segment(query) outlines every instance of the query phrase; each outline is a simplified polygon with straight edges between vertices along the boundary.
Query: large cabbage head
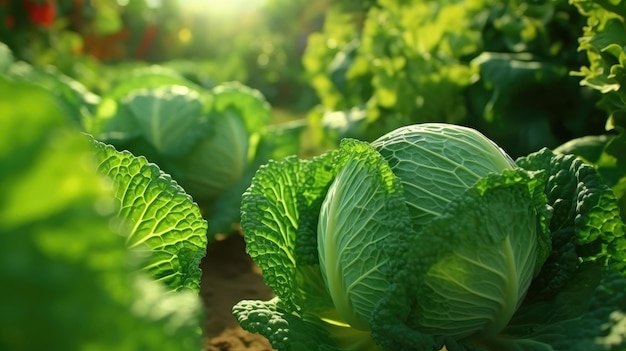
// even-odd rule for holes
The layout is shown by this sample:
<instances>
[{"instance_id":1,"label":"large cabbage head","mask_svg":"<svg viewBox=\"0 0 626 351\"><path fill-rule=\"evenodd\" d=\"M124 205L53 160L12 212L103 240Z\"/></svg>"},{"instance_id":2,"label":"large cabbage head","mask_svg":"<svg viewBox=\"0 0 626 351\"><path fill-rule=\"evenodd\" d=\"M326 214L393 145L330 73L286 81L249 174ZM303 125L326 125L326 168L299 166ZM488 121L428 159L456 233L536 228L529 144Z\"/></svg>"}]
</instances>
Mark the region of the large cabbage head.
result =
<instances>
[{"instance_id":1,"label":"large cabbage head","mask_svg":"<svg viewBox=\"0 0 626 351\"><path fill-rule=\"evenodd\" d=\"M128 80L120 83L106 95L96 116L90 120L88 131L99 140L112 144L119 149L124 149L145 157L151 162L157 164L169 174L205 209L210 206L243 178L251 165L252 158L256 151L254 142L270 119L270 106L260 92L238 83L225 83L208 90L196 86L173 73L166 74L156 65L153 69L134 72Z\"/></svg>"},{"instance_id":2,"label":"large cabbage head","mask_svg":"<svg viewBox=\"0 0 626 351\"><path fill-rule=\"evenodd\" d=\"M417 302L414 323L434 333L455 336L466 336L476 332L496 334L505 326L521 302L535 272L540 253L539 216L527 184L497 186L510 188L498 195L491 203L483 199L483 194L475 194L477 185L489 187L489 182L502 182L507 177L497 180L487 180L504 172L519 177L514 161L494 143L473 129L441 124L421 124L398 129L374 141L372 145L378 153L375 165L363 165L358 156L351 157L339 171L328 191L322 204L317 233L320 264L324 279L341 319L356 328L369 330L372 314L392 283L387 269L400 260L410 262L400 257L405 253L418 251L421 256L414 267L404 267L416 273L408 279L417 287L412 298ZM394 252L389 243L398 243L398 249L409 243L422 249L403 248L404 252ZM391 206L393 195L403 203ZM376 196L380 188L389 197ZM404 230L392 223L406 223ZM456 242L464 242L470 245L450 245ZM467 208L468 202L477 208ZM457 213L461 209L467 213Z\"/></svg>"},{"instance_id":3,"label":"large cabbage head","mask_svg":"<svg viewBox=\"0 0 626 351\"><path fill-rule=\"evenodd\" d=\"M612 318L620 313L620 300L602 298L626 280L604 281L602 265L612 260L623 263L624 231L614 197L595 172L574 158L556 155L546 149L514 162L505 152L479 132L469 128L445 124L420 124L397 129L370 144L345 138L338 149L308 161L292 157L260 167L242 200L242 222L248 252L263 271L264 280L278 296L270 302L240 302L233 310L244 329L265 335L278 350L316 350L320 349L361 350L440 350L445 345L448 350L572 350L572 345L594 345L599 350L621 333ZM598 312L593 305L605 308Z\"/></svg>"}]
</instances>

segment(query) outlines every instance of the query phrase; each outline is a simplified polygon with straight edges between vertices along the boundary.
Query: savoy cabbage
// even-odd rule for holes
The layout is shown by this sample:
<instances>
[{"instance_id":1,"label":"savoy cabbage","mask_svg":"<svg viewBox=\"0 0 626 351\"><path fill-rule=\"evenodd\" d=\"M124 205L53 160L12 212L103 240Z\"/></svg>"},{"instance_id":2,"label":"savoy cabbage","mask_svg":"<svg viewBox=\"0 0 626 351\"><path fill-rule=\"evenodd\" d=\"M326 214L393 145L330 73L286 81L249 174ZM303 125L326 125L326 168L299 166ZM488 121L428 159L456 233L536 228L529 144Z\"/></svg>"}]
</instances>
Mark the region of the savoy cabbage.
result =
<instances>
[{"instance_id":1,"label":"savoy cabbage","mask_svg":"<svg viewBox=\"0 0 626 351\"><path fill-rule=\"evenodd\" d=\"M621 322L626 311L625 228L612 190L602 182L595 169L573 156L557 155L546 148L515 161L494 143L473 129L454 125L433 123L408 126L390 132L370 144L346 138L337 149L308 161L293 157L271 162L259 169L242 201L242 223L248 251L262 269L265 281L277 295L272 301L242 301L233 308L242 328L265 335L278 350L441 350L444 346L449 350L619 350L626 346L626 333Z\"/></svg>"}]
</instances>

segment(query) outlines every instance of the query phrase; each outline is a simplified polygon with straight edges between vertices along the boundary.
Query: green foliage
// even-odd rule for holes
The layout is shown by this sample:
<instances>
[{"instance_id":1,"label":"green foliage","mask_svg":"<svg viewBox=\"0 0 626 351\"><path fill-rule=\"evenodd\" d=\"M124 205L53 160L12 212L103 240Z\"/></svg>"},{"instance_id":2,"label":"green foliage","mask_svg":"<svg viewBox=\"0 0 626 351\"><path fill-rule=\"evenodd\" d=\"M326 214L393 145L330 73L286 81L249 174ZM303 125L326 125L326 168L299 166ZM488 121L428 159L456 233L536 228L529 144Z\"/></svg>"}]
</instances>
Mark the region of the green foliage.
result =
<instances>
[{"instance_id":1,"label":"green foliage","mask_svg":"<svg viewBox=\"0 0 626 351\"><path fill-rule=\"evenodd\" d=\"M557 155L546 149L513 162L498 146L470 128L442 124L426 124L403 127L369 144L349 139L342 142L339 148L308 161L290 157L280 161L272 161L258 170L242 201L242 223L248 252L263 271L264 280L278 296L270 302L242 301L232 310L244 329L265 335L278 350L312 349L335 350L439 350L445 345L448 350L599 350L624 348L625 335L618 320L626 309L626 295L618 289L626 283L625 226L620 219L615 196L592 167L571 156Z\"/></svg>"},{"instance_id":2,"label":"green foliage","mask_svg":"<svg viewBox=\"0 0 626 351\"><path fill-rule=\"evenodd\" d=\"M125 239L128 233L125 227L112 224L142 218L117 204L128 194L148 196L172 191L171 185L154 180L149 185L134 175L139 184L128 183L127 192L117 187L117 200L109 180L99 173L92 143L73 125L54 94L36 85L12 82L0 76L0 108L3 112L0 122L0 180L0 190L3 195L0 205L0 274L4 287L0 293L0 348L10 350L62 349L67 350L198 350L201 344L201 303L196 292L190 290L170 291L198 285L197 275L186 280L170 280L167 288L154 277L150 280L143 271L147 262L141 250L130 250ZM196 248L194 254L170 245L167 250L184 266L196 264L191 257L204 252L204 246ZM188 230L177 224L149 234L155 239L171 245L177 229ZM188 198L177 206L181 212L172 214L193 217L194 206ZM111 159L121 157L132 167L138 161L125 154L119 154L108 148L103 150ZM193 233L205 239L206 223L200 223ZM174 219L168 214L161 218L163 223L173 225ZM125 183L118 178L114 183ZM184 268L178 274L187 274Z\"/></svg>"},{"instance_id":3,"label":"green foliage","mask_svg":"<svg viewBox=\"0 0 626 351\"><path fill-rule=\"evenodd\" d=\"M421 0L405 1L388 0L377 2L376 6L364 6L363 12L355 12L338 3L330 9L323 32L311 35L303 62L321 102L321 107L312 113L311 120L320 141L335 143L342 137L353 137L370 141L391 130L407 124L435 121L467 125L481 130L514 155L523 155L545 146L554 147L574 137L601 130L603 121L598 111L592 107L597 96L580 87L578 80L568 74L584 63L577 50L584 19L567 1L435 1ZM356 117L355 111L362 112L363 118ZM550 96L550 99L537 99L536 96Z\"/></svg>"},{"instance_id":4,"label":"green foliage","mask_svg":"<svg viewBox=\"0 0 626 351\"><path fill-rule=\"evenodd\" d=\"M619 118L620 111L626 110L626 105L619 99L624 96L626 89L624 85L626 77L624 73L624 65L626 61L626 52L624 48L626 31L625 22L626 11L623 4L599 0L601 1L573 1L583 15L587 17L587 25L581 38L580 49L586 52L589 63L589 67L582 67L579 73L583 78L582 83L605 94L601 105L611 114L611 118ZM618 116L612 115L618 112Z\"/></svg>"},{"instance_id":5,"label":"green foliage","mask_svg":"<svg viewBox=\"0 0 626 351\"><path fill-rule=\"evenodd\" d=\"M626 82L624 66L626 59L624 36L626 32L626 11L622 2L595 1L574 1L572 2L587 19L587 24L581 37L579 49L587 54L588 65L573 73L582 78L581 84L603 93L598 106L608 113L609 118L606 124L606 129L611 133L601 139L595 147L597 151L593 156L587 155L585 150L589 148L588 142L590 137L573 140L559 148L560 152L583 156L586 162L592 163L604 177L613 190L621 205L622 218L626 218L626 108L624 101L626 97Z\"/></svg>"}]
</instances>

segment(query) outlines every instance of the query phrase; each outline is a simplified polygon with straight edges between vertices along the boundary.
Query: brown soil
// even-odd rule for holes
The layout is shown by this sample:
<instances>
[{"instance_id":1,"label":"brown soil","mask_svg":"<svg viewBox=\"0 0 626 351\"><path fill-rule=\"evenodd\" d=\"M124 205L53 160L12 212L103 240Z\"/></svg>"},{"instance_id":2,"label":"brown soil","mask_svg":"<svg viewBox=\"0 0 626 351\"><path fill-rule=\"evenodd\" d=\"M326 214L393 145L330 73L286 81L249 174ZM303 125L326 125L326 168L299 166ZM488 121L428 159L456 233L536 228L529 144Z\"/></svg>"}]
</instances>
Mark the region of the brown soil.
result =
<instances>
[{"instance_id":1,"label":"brown soil","mask_svg":"<svg viewBox=\"0 0 626 351\"><path fill-rule=\"evenodd\" d=\"M259 269L245 252L245 244L241 235L234 234L224 239L214 242L209 245L206 256L200 265L203 271L200 293L206 308L205 329L207 336L205 351L268 351L273 350L269 342L263 337L257 334L252 334L241 329L231 312L232 306L243 299L270 300L273 296L271 289L264 284Z\"/></svg>"}]
</instances>

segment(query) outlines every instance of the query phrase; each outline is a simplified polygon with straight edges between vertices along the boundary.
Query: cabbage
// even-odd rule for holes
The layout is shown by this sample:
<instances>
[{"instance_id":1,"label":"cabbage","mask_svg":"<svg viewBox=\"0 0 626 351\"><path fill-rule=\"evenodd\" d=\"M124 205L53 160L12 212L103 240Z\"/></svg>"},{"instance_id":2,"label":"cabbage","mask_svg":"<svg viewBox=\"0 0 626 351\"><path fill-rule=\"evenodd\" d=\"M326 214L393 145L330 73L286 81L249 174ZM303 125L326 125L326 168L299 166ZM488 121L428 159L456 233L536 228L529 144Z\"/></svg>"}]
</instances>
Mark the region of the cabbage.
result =
<instances>
[{"instance_id":1,"label":"cabbage","mask_svg":"<svg viewBox=\"0 0 626 351\"><path fill-rule=\"evenodd\" d=\"M439 350L445 345L448 350L604 350L614 344L624 346L624 332L614 318L626 310L626 296L619 288L625 286L624 228L614 196L593 168L570 156L556 155L546 148L515 161L490 140L473 129L447 124L419 124L396 129L370 144L345 138L339 148L308 161L290 157L261 166L242 199L241 218L248 252L263 271L264 280L278 296L272 301L241 301L232 310L244 329L265 335L278 350Z\"/></svg>"},{"instance_id":2,"label":"cabbage","mask_svg":"<svg viewBox=\"0 0 626 351\"><path fill-rule=\"evenodd\" d=\"M235 82L222 84L211 89L204 89L161 67L155 66L131 71L127 79L118 83L104 95L95 116L86 120L85 124L87 131L100 141L111 144L120 150L129 150L134 154L144 156L149 162L157 164L191 195L203 211L203 216L211 222L211 234L232 232L232 223L238 222L240 198L258 166L277 153L296 153L299 146L298 140L287 150L278 150L293 133L282 133L280 126L270 126L270 106L260 92Z\"/></svg>"}]
</instances>

